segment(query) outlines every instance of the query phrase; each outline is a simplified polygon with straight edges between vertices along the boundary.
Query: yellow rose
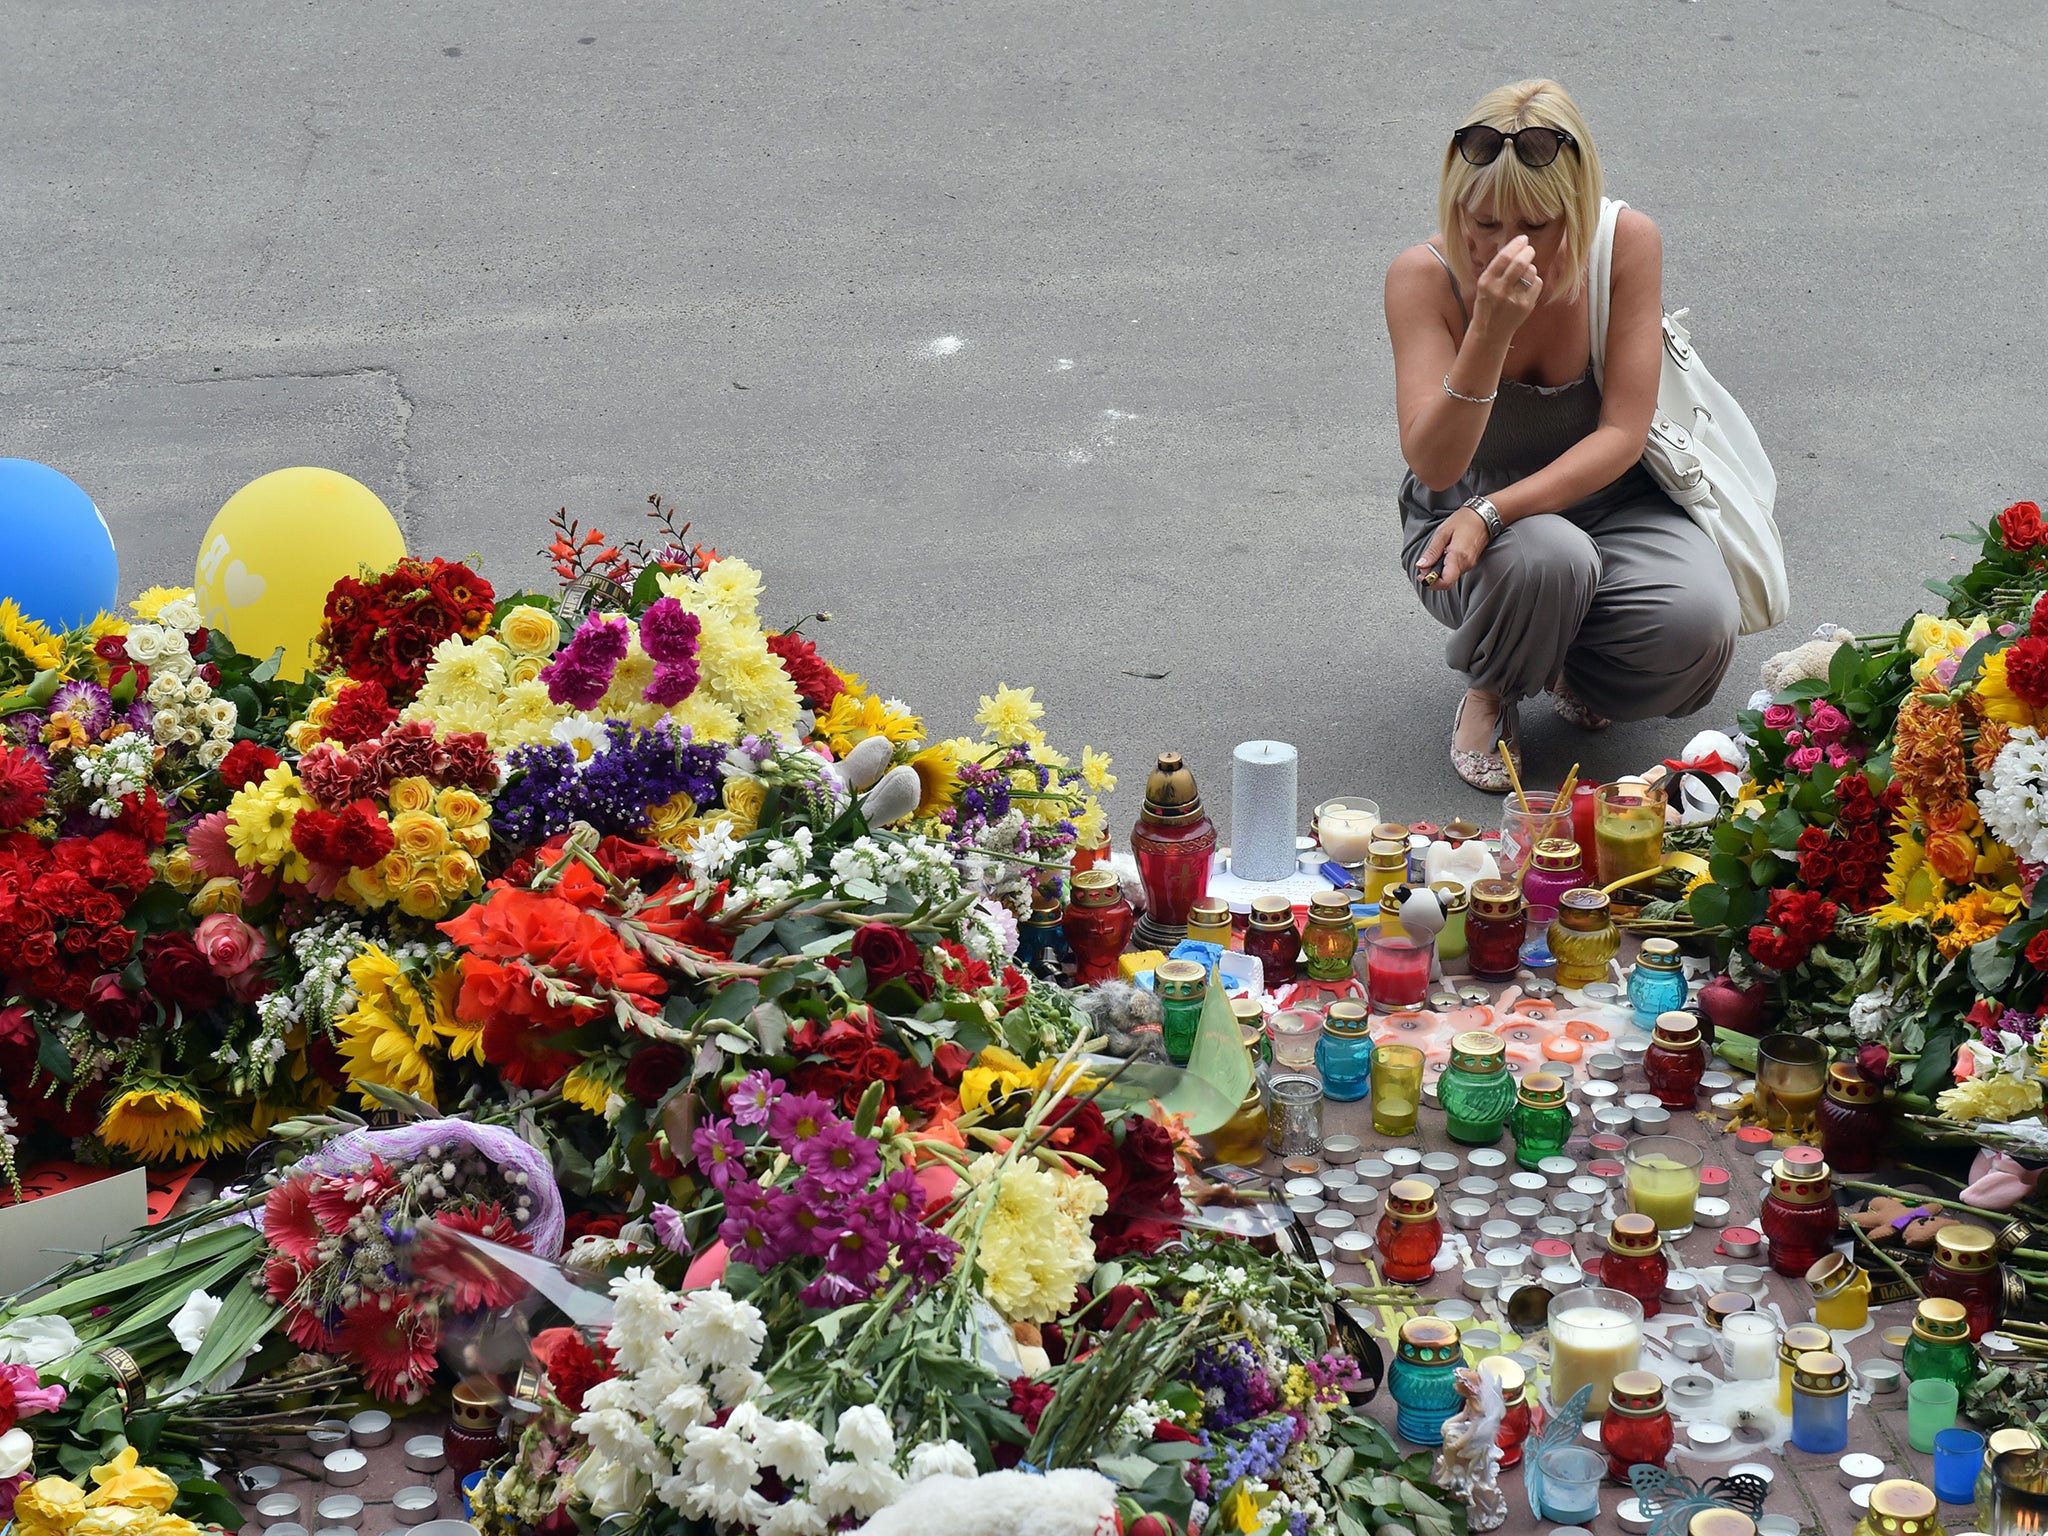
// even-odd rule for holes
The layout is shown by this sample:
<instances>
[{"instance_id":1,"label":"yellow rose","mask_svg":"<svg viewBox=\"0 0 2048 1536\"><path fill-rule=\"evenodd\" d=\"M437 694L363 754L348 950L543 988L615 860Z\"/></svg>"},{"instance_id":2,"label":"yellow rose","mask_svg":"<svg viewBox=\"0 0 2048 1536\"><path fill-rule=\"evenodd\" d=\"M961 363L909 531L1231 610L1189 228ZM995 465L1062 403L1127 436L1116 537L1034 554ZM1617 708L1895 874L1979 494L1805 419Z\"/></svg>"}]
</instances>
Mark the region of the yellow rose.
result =
<instances>
[{"instance_id":1,"label":"yellow rose","mask_svg":"<svg viewBox=\"0 0 2048 1536\"><path fill-rule=\"evenodd\" d=\"M150 1510L159 1514L168 1513L177 1496L177 1485L165 1474L152 1467L140 1466L138 1453L133 1446L128 1446L110 1462L92 1468L91 1473L96 1489L84 1499L88 1508L115 1505L137 1510Z\"/></svg>"},{"instance_id":2,"label":"yellow rose","mask_svg":"<svg viewBox=\"0 0 2048 1536\"><path fill-rule=\"evenodd\" d=\"M667 837L696 816L696 807L691 795L682 791L666 802L650 808L648 812L649 826L657 837Z\"/></svg>"},{"instance_id":3,"label":"yellow rose","mask_svg":"<svg viewBox=\"0 0 2048 1536\"><path fill-rule=\"evenodd\" d=\"M490 826L486 823L452 829L453 841L474 857L481 858L490 846Z\"/></svg>"},{"instance_id":4,"label":"yellow rose","mask_svg":"<svg viewBox=\"0 0 2048 1536\"><path fill-rule=\"evenodd\" d=\"M468 852L450 851L441 856L435 866L435 877L450 896L461 894L474 894L481 889L480 871L476 861Z\"/></svg>"},{"instance_id":5,"label":"yellow rose","mask_svg":"<svg viewBox=\"0 0 2048 1536\"><path fill-rule=\"evenodd\" d=\"M335 707L335 699L323 696L312 701L306 712L306 722L314 726L324 729Z\"/></svg>"},{"instance_id":6,"label":"yellow rose","mask_svg":"<svg viewBox=\"0 0 2048 1536\"><path fill-rule=\"evenodd\" d=\"M546 659L538 656L522 656L514 660L507 673L509 683L515 686L536 681L546 664Z\"/></svg>"},{"instance_id":7,"label":"yellow rose","mask_svg":"<svg viewBox=\"0 0 2048 1536\"><path fill-rule=\"evenodd\" d=\"M392 819L391 828L395 842L395 849L414 861L425 861L437 857L446 850L448 843L448 827L437 817L423 811L406 810Z\"/></svg>"},{"instance_id":8,"label":"yellow rose","mask_svg":"<svg viewBox=\"0 0 2048 1536\"><path fill-rule=\"evenodd\" d=\"M201 1528L185 1517L167 1514L157 1516L139 1536L205 1536Z\"/></svg>"},{"instance_id":9,"label":"yellow rose","mask_svg":"<svg viewBox=\"0 0 2048 1536\"><path fill-rule=\"evenodd\" d=\"M15 1503L15 1520L20 1536L60 1536L71 1528L86 1511L85 1492L67 1478L53 1476L40 1479L20 1491Z\"/></svg>"},{"instance_id":10,"label":"yellow rose","mask_svg":"<svg viewBox=\"0 0 2048 1536\"><path fill-rule=\"evenodd\" d=\"M436 803L436 812L451 830L473 825L485 819L490 811L488 805L473 791L463 788L449 788L441 790Z\"/></svg>"},{"instance_id":11,"label":"yellow rose","mask_svg":"<svg viewBox=\"0 0 2048 1536\"><path fill-rule=\"evenodd\" d=\"M229 877L217 877L207 881L189 901L188 908L193 917L202 917L216 913L241 914L243 903L243 892L239 881Z\"/></svg>"},{"instance_id":12,"label":"yellow rose","mask_svg":"<svg viewBox=\"0 0 2048 1536\"><path fill-rule=\"evenodd\" d=\"M352 869L337 888L339 898L352 905L381 909L392 898L381 862L368 868Z\"/></svg>"},{"instance_id":13,"label":"yellow rose","mask_svg":"<svg viewBox=\"0 0 2048 1536\"><path fill-rule=\"evenodd\" d=\"M561 630L557 618L545 609L529 604L522 604L509 610L498 626L498 637L515 655L525 657L541 657L551 655L559 645Z\"/></svg>"},{"instance_id":14,"label":"yellow rose","mask_svg":"<svg viewBox=\"0 0 2048 1536\"><path fill-rule=\"evenodd\" d=\"M159 868L162 877L178 891L190 893L199 883L201 878L188 849L179 847L160 855Z\"/></svg>"},{"instance_id":15,"label":"yellow rose","mask_svg":"<svg viewBox=\"0 0 2048 1536\"><path fill-rule=\"evenodd\" d=\"M438 918L445 915L449 903L438 881L430 876L419 876L408 882L399 894L399 908L408 915L420 918Z\"/></svg>"},{"instance_id":16,"label":"yellow rose","mask_svg":"<svg viewBox=\"0 0 2048 1536\"><path fill-rule=\"evenodd\" d=\"M734 777L726 780L724 787L724 804L736 817L752 826L757 826L766 798L766 787L758 780L745 777Z\"/></svg>"},{"instance_id":17,"label":"yellow rose","mask_svg":"<svg viewBox=\"0 0 2048 1536\"><path fill-rule=\"evenodd\" d=\"M102 1507L90 1508L70 1529L70 1536L138 1536L158 1518L149 1508L110 1503Z\"/></svg>"},{"instance_id":18,"label":"yellow rose","mask_svg":"<svg viewBox=\"0 0 2048 1536\"><path fill-rule=\"evenodd\" d=\"M388 802L393 812L425 812L433 806L435 789L427 779L420 777L408 777L394 780L387 793Z\"/></svg>"},{"instance_id":19,"label":"yellow rose","mask_svg":"<svg viewBox=\"0 0 2048 1536\"><path fill-rule=\"evenodd\" d=\"M287 744L297 751L303 753L319 743L323 738L324 734L320 727L308 721L300 720L287 725L285 735Z\"/></svg>"}]
</instances>

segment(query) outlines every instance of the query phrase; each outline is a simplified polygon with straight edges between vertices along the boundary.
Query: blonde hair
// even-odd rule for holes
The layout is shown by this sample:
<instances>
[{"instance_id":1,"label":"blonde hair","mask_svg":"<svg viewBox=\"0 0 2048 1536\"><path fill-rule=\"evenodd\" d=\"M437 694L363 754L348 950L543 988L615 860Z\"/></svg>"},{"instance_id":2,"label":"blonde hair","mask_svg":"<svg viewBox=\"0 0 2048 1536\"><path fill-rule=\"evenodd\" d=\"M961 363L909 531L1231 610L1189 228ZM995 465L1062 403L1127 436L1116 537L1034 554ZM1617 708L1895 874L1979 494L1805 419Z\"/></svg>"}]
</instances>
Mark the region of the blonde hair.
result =
<instances>
[{"instance_id":1,"label":"blonde hair","mask_svg":"<svg viewBox=\"0 0 2048 1536\"><path fill-rule=\"evenodd\" d=\"M1602 173L1590 132L1577 105L1561 85L1545 78L1500 87L1484 95L1461 121L1461 125L1487 124L1507 133L1527 126L1558 128L1570 134L1577 147L1563 146L1553 163L1539 169L1524 165L1510 143L1489 166L1471 166L1453 143L1447 147L1439 192L1439 223L1446 254L1464 289L1472 292L1476 275L1469 270L1461 219L1479 203L1491 197L1496 214L1504 220L1515 217L1562 218L1564 229L1561 257L1571 278L1558 297L1572 301L1584 287L1590 246L1597 227L1602 196Z\"/></svg>"}]
</instances>

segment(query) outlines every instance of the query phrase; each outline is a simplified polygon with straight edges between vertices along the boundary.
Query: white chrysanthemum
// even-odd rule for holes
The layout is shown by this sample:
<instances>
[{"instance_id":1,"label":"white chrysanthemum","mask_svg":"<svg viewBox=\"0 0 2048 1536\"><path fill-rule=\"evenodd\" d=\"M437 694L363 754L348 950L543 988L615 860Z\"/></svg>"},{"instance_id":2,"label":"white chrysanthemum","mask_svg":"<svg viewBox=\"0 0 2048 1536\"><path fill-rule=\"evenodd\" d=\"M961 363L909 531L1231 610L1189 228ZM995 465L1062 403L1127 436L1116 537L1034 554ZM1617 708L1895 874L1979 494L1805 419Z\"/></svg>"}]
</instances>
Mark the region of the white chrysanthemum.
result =
<instances>
[{"instance_id":1,"label":"white chrysanthemum","mask_svg":"<svg viewBox=\"0 0 2048 1536\"><path fill-rule=\"evenodd\" d=\"M693 1430L710 1422L716 1412L710 1391L700 1384L685 1383L677 1386L662 1398L653 1412L653 1419L665 1434L681 1439Z\"/></svg>"},{"instance_id":2,"label":"white chrysanthemum","mask_svg":"<svg viewBox=\"0 0 2048 1536\"><path fill-rule=\"evenodd\" d=\"M690 1498L708 1507L719 1519L733 1520L733 1507L751 1491L759 1476L760 1464L753 1444L729 1426L706 1426L692 1427L684 1437L685 1451L678 1463L678 1473L691 1478Z\"/></svg>"},{"instance_id":3,"label":"white chrysanthemum","mask_svg":"<svg viewBox=\"0 0 2048 1536\"><path fill-rule=\"evenodd\" d=\"M2022 857L2035 863L2048 862L2048 745L2033 727L2016 727L1998 754L1975 799L1988 829Z\"/></svg>"},{"instance_id":4,"label":"white chrysanthemum","mask_svg":"<svg viewBox=\"0 0 2048 1536\"><path fill-rule=\"evenodd\" d=\"M701 885L713 882L739 852L740 842L732 836L734 824L730 819L721 819L707 828L700 830L691 838L686 851L686 859L693 881Z\"/></svg>"},{"instance_id":5,"label":"white chrysanthemum","mask_svg":"<svg viewBox=\"0 0 2048 1536\"><path fill-rule=\"evenodd\" d=\"M554 742L570 745L579 765L586 763L609 743L603 721L581 713L577 713L554 723L548 733Z\"/></svg>"},{"instance_id":6,"label":"white chrysanthemum","mask_svg":"<svg viewBox=\"0 0 2048 1536\"><path fill-rule=\"evenodd\" d=\"M827 1529L826 1517L816 1506L803 1499L793 1499L773 1507L757 1528L759 1536L823 1536Z\"/></svg>"},{"instance_id":7,"label":"white chrysanthemum","mask_svg":"<svg viewBox=\"0 0 2048 1536\"><path fill-rule=\"evenodd\" d=\"M717 1368L712 1378L714 1394L722 1405L742 1404L761 1390L766 1378L749 1366L735 1365Z\"/></svg>"},{"instance_id":8,"label":"white chrysanthemum","mask_svg":"<svg viewBox=\"0 0 2048 1536\"><path fill-rule=\"evenodd\" d=\"M892 1503L901 1493L902 1479L884 1463L859 1461L843 1461L834 1463L809 1486L812 1499L827 1516L849 1514L865 1519Z\"/></svg>"},{"instance_id":9,"label":"white chrysanthemum","mask_svg":"<svg viewBox=\"0 0 2048 1536\"><path fill-rule=\"evenodd\" d=\"M714 1366L753 1366L766 1339L765 1322L758 1308L717 1287L686 1293L675 1329L676 1342L688 1356Z\"/></svg>"},{"instance_id":10,"label":"white chrysanthemum","mask_svg":"<svg viewBox=\"0 0 2048 1536\"><path fill-rule=\"evenodd\" d=\"M667 1472L670 1464L662 1450L633 1416L618 1408L587 1410L576 1418L572 1427L586 1438L599 1454L618 1464L656 1475Z\"/></svg>"},{"instance_id":11,"label":"white chrysanthemum","mask_svg":"<svg viewBox=\"0 0 2048 1536\"><path fill-rule=\"evenodd\" d=\"M896 1441L892 1426L880 1408L871 1403L845 1409L839 1418L834 1438L835 1449L862 1462L885 1463L892 1462L896 1452Z\"/></svg>"},{"instance_id":12,"label":"white chrysanthemum","mask_svg":"<svg viewBox=\"0 0 2048 1536\"><path fill-rule=\"evenodd\" d=\"M915 1483L934 1476L975 1477L978 1471L972 1454L962 1443L950 1439L937 1442L926 1442L914 1447L909 1457L906 1481Z\"/></svg>"},{"instance_id":13,"label":"white chrysanthemum","mask_svg":"<svg viewBox=\"0 0 2048 1536\"><path fill-rule=\"evenodd\" d=\"M614 1321L606 1340L616 1353L619 1370L630 1375L646 1369L665 1349L667 1336L675 1324L675 1297L656 1280L650 1268L632 1267L612 1282L610 1289L615 1302Z\"/></svg>"},{"instance_id":14,"label":"white chrysanthemum","mask_svg":"<svg viewBox=\"0 0 2048 1536\"><path fill-rule=\"evenodd\" d=\"M809 1481L820 1475L827 1465L827 1443L823 1434L808 1422L763 1417L754 1425L753 1438L760 1461L786 1481Z\"/></svg>"}]
</instances>

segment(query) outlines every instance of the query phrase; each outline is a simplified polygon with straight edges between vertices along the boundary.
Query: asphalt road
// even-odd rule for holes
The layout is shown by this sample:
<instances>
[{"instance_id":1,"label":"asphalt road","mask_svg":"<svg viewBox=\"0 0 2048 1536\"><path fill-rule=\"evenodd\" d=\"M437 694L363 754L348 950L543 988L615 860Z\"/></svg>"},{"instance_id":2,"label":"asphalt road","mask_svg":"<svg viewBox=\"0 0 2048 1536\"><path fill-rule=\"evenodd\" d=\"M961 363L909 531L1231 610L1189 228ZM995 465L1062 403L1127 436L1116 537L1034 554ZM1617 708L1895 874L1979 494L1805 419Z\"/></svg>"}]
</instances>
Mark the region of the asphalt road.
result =
<instances>
[{"instance_id":1,"label":"asphalt road","mask_svg":"<svg viewBox=\"0 0 2048 1536\"><path fill-rule=\"evenodd\" d=\"M1499 0L1492 4L836 4L566 0L562 3L9 0L0 16L0 452L56 463L92 491L117 533L125 588L189 577L199 535L218 504L257 473L299 462L345 469L386 498L419 551L479 555L501 583L541 579L542 518L557 507L627 526L657 490L694 513L699 534L766 567L772 616L831 610L827 649L952 734L996 681L1035 684L1057 742L1112 750L1123 775L1113 821L1129 823L1153 753L1180 748L1227 817L1230 746L1263 735L1301 746L1303 799L1360 791L1407 818L1491 809L1451 776L1444 751L1455 693L1439 632L1395 573L1398 455L1379 285L1391 255L1431 232L1440 146L1469 103L1497 82L1550 73L1580 97L1616 194L1654 214L1665 232L1667 305L1693 307L1696 341L1757 421L1777 464L1796 603L1784 629L1745 641L1716 705L1693 723L1643 722L1590 738L1529 707L1533 779L1640 768L1740 706L1763 658L1825 621L1888 629L1962 549L1940 536L2042 491L2044 240L2048 16L2036 0Z\"/></svg>"}]
</instances>

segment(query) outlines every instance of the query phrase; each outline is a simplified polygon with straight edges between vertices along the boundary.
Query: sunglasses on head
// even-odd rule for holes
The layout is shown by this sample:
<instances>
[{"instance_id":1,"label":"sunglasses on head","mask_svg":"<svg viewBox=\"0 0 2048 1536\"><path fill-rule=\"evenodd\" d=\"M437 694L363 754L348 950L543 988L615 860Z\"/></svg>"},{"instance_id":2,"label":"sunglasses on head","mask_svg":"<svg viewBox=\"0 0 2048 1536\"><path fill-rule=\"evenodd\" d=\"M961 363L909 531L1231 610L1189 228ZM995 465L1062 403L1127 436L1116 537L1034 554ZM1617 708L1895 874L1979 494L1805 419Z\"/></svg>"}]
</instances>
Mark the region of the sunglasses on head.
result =
<instances>
[{"instance_id":1,"label":"sunglasses on head","mask_svg":"<svg viewBox=\"0 0 2048 1536\"><path fill-rule=\"evenodd\" d=\"M1516 155L1525 166L1542 169L1553 163L1565 145L1576 147L1576 140L1566 131L1549 127L1528 126L1508 133L1484 123L1460 127L1453 135L1453 143L1465 161L1475 166L1488 166L1497 159L1508 142L1513 141Z\"/></svg>"}]
</instances>

